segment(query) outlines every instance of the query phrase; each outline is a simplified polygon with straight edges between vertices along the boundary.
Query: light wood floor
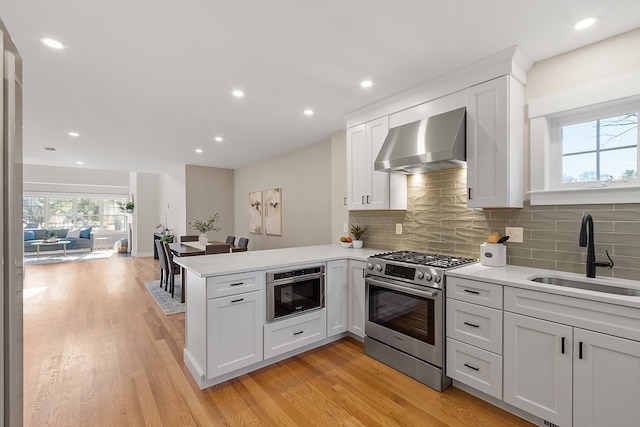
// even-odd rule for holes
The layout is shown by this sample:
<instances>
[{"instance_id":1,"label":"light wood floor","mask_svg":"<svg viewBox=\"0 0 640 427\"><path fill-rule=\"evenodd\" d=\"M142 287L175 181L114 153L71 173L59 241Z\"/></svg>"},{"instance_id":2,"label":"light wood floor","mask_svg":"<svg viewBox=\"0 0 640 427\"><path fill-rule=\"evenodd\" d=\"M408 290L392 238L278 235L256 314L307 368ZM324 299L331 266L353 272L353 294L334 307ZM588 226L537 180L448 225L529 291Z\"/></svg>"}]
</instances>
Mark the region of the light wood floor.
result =
<instances>
[{"instance_id":1,"label":"light wood floor","mask_svg":"<svg viewBox=\"0 0 640 427\"><path fill-rule=\"evenodd\" d=\"M200 391L183 365L184 314L165 316L145 289L144 282L158 278L158 263L151 258L112 258L111 259L26 267L24 307L24 414L26 426L335 426L533 426L526 422L452 387L441 394L364 355L362 345L355 340L346 339L205 390Z\"/></svg>"}]
</instances>

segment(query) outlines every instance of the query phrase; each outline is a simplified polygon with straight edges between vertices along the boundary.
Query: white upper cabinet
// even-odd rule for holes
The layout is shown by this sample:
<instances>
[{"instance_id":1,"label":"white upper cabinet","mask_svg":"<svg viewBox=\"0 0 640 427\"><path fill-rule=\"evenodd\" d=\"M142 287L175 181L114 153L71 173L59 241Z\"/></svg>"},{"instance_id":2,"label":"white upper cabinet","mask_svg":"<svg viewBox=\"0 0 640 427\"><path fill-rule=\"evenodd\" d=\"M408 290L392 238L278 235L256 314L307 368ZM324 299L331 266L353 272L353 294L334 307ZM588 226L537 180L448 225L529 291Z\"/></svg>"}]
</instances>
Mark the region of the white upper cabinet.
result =
<instances>
[{"instance_id":1,"label":"white upper cabinet","mask_svg":"<svg viewBox=\"0 0 640 427\"><path fill-rule=\"evenodd\" d=\"M388 116L384 116L378 119L349 128L346 133L347 159L347 206L349 210L378 209L406 209L406 176L374 171L374 162L389 130Z\"/></svg>"},{"instance_id":2,"label":"white upper cabinet","mask_svg":"<svg viewBox=\"0 0 640 427\"><path fill-rule=\"evenodd\" d=\"M502 207L523 208L523 148L524 118L523 86L511 76L503 76L472 87L467 90L467 154L468 208L497 208Z\"/></svg>"}]
</instances>

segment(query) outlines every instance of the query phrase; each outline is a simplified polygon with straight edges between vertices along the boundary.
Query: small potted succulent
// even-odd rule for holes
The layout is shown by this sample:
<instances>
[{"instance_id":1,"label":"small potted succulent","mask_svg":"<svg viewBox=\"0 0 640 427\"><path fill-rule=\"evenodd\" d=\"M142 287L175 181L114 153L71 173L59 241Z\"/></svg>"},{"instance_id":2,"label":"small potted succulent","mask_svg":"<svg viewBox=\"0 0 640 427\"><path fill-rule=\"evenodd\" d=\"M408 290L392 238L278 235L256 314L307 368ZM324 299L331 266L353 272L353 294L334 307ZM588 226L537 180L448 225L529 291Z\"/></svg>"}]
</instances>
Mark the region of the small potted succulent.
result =
<instances>
[{"instance_id":1,"label":"small potted succulent","mask_svg":"<svg viewBox=\"0 0 640 427\"><path fill-rule=\"evenodd\" d=\"M200 232L199 238L198 240L200 244L205 245L208 243L208 236L205 234L210 231L219 231L221 228L217 224L219 220L219 215L220 214L216 213L207 220L195 220L190 222L189 225L191 228L196 230Z\"/></svg>"},{"instance_id":2,"label":"small potted succulent","mask_svg":"<svg viewBox=\"0 0 640 427\"><path fill-rule=\"evenodd\" d=\"M352 243L353 247L357 249L362 248L363 244L363 240L360 240L361 236L368 230L367 228L356 225L350 224L350 232L352 235L354 239Z\"/></svg>"},{"instance_id":3,"label":"small potted succulent","mask_svg":"<svg viewBox=\"0 0 640 427\"><path fill-rule=\"evenodd\" d=\"M58 241L57 236L57 232L53 231L49 231L47 234L47 235L43 240L44 243L55 243Z\"/></svg>"}]
</instances>

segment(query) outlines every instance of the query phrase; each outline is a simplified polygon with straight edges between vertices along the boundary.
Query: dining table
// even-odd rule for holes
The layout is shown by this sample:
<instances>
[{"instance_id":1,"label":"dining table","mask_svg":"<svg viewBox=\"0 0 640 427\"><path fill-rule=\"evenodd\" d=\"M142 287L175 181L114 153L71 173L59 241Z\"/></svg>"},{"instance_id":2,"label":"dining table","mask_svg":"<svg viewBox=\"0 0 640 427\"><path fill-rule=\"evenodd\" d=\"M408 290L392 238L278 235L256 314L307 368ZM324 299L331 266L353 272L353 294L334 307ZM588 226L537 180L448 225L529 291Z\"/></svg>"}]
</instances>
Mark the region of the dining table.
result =
<instances>
[{"instance_id":1,"label":"dining table","mask_svg":"<svg viewBox=\"0 0 640 427\"><path fill-rule=\"evenodd\" d=\"M205 246L200 244L199 242L176 242L172 243L168 243L169 248L174 256L181 257L205 255L206 251ZM186 271L183 266L181 269L181 303L185 303L186 285ZM209 241L208 244L213 245L225 245L227 242L213 241Z\"/></svg>"}]
</instances>

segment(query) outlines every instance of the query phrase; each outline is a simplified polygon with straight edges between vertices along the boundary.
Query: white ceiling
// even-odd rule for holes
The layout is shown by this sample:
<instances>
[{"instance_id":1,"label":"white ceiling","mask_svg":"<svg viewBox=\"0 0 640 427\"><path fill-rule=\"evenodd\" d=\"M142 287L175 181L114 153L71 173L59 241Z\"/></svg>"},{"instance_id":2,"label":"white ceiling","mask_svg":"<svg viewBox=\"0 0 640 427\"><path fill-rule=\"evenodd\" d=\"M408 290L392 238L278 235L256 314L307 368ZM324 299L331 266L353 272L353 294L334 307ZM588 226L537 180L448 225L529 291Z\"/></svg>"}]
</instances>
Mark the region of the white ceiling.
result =
<instances>
[{"instance_id":1,"label":"white ceiling","mask_svg":"<svg viewBox=\"0 0 640 427\"><path fill-rule=\"evenodd\" d=\"M236 168L326 139L342 128L342 118L346 113L518 44L535 62L640 27L640 1L516 0L430 0L416 1L338 0L312 1L238 0L180 1L114 0L108 1L0 0L0 14L24 60L24 163L61 166L153 172L169 171L183 164ZM595 26L579 33L571 28L579 19L594 15L600 17ZM55 38L67 45L64 51L51 50L38 41L44 36ZM375 84L367 90L358 86L362 79L371 79ZM230 93L240 87L247 95L239 100ZM213 143L214 134L224 136L224 143ZM307 107L317 112L311 117L302 115ZM67 135L70 130L81 134L76 139ZM56 152L44 151L44 147L56 147Z\"/></svg>"}]
</instances>

